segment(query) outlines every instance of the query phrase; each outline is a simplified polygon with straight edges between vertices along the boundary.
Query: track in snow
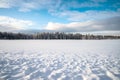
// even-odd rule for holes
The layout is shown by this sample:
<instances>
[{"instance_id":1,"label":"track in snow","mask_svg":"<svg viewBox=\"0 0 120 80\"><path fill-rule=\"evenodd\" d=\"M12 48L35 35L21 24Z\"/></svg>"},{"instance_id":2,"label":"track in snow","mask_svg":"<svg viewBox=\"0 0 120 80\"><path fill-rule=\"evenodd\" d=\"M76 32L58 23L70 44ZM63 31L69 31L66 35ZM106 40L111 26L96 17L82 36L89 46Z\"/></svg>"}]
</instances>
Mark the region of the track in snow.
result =
<instances>
[{"instance_id":1,"label":"track in snow","mask_svg":"<svg viewBox=\"0 0 120 80\"><path fill-rule=\"evenodd\" d=\"M120 45L119 40L107 41L102 40L100 41L61 41L57 40L51 41L36 41L32 40L28 41L6 41L2 40L0 43L3 45L0 45L0 78L4 80L52 80L120 80L120 52L119 47ZM26 44L21 44L21 43L25 43Z\"/></svg>"}]
</instances>

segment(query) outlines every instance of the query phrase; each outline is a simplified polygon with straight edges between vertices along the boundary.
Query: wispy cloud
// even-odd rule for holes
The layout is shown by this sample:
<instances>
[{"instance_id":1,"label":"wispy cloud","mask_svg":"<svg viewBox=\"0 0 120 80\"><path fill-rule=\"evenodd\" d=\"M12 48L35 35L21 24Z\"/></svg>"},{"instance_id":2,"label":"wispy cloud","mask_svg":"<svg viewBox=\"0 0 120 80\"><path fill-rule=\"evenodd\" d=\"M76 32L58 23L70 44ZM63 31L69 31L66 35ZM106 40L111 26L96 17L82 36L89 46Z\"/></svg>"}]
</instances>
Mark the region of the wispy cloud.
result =
<instances>
[{"instance_id":1,"label":"wispy cloud","mask_svg":"<svg viewBox=\"0 0 120 80\"><path fill-rule=\"evenodd\" d=\"M88 11L83 12L73 11L65 11L58 14L57 15L61 17L66 17L68 20L73 21L81 21L92 20L101 19L108 18L116 16L120 16L120 11L119 10L117 11L94 11L96 10L92 11L94 10L90 10Z\"/></svg>"},{"instance_id":2,"label":"wispy cloud","mask_svg":"<svg viewBox=\"0 0 120 80\"><path fill-rule=\"evenodd\" d=\"M0 0L0 8L7 8L15 10L15 15L11 14L8 14L8 16L15 16L19 13L24 15L25 17L28 11L29 13L29 19L30 19L36 22L38 24L35 26L38 26L47 24L46 27L47 30L51 30L70 31L90 31L94 30L115 29L119 29L118 24L120 23L115 23L115 21L114 20L116 20L118 21L120 16L120 2L117 0L78 0ZM22 20L10 17L2 16L0 18L0 29L7 30L8 28L13 29L22 29L26 27L26 26L30 26L34 23L28 20ZM39 17L39 18L34 14L40 14ZM109 19L113 19L109 24ZM67 22L70 22L67 24L63 24ZM25 16L23 12L27 12L25 14ZM4 15L4 13L3 11L2 15ZM33 14L33 16L31 15L30 14ZM60 21L61 23L57 22ZM5 10L1 9L4 11ZM7 12L6 10L5 12ZM112 18L114 17L114 19ZM4 21L3 19L4 17ZM49 21L49 23L47 22ZM113 27L114 25L114 29ZM17 10L19 11L16 11ZM37 10L39 11L36 11ZM49 17L49 20L48 19ZM108 27L109 26L111 27Z\"/></svg>"},{"instance_id":3,"label":"wispy cloud","mask_svg":"<svg viewBox=\"0 0 120 80\"><path fill-rule=\"evenodd\" d=\"M113 1L109 0L111 1L103 0L91 0L85 1L73 0L69 1L59 0L53 1L55 0L0 0L0 8L16 8L19 10L17 11L26 12L39 9L46 9L51 15L55 16L59 16L64 17L71 21L78 21L92 19L92 20L102 18L104 17L109 18L111 15L111 17L116 16L118 16L120 13L120 11L117 11L109 10L110 9L116 6L118 6L115 8L118 9L120 8L120 7L117 7L120 6L120 2L119 2L116 0ZM93 10L80 11L78 11L87 7L88 8L92 7L94 8L98 7L101 8L106 7L108 8L108 10ZM104 6L107 4L103 4L106 2L108 3L107 6Z\"/></svg>"},{"instance_id":4,"label":"wispy cloud","mask_svg":"<svg viewBox=\"0 0 120 80\"><path fill-rule=\"evenodd\" d=\"M36 9L48 9L46 10L52 9L58 6L55 6L56 2L52 0L27 0L29 1L25 0L0 0L0 8L16 8L19 10L17 11L26 12ZM58 1L57 3L59 3Z\"/></svg>"},{"instance_id":5,"label":"wispy cloud","mask_svg":"<svg viewBox=\"0 0 120 80\"><path fill-rule=\"evenodd\" d=\"M91 21L81 22L73 22L66 24L57 23L49 22L46 27L47 30L62 31L72 31L70 32L79 31L94 31L109 30L120 30L120 25L119 27L120 23L120 16L116 16L118 17L115 17L107 19L95 21Z\"/></svg>"},{"instance_id":6,"label":"wispy cloud","mask_svg":"<svg viewBox=\"0 0 120 80\"><path fill-rule=\"evenodd\" d=\"M9 8L13 7L14 3L13 5L14 0L0 0L0 8Z\"/></svg>"},{"instance_id":7,"label":"wispy cloud","mask_svg":"<svg viewBox=\"0 0 120 80\"><path fill-rule=\"evenodd\" d=\"M76 0L67 1L65 0L0 0L0 8L10 8L14 7L18 8L19 11L30 11L36 9L46 9L50 12L51 10L53 13L53 10L56 11L60 10L58 11L64 10L62 11L66 10L69 10L71 8L77 8L90 7L94 7L105 6L102 4L105 4L103 3L107 1L105 0L92 0L84 1L80 0L82 1ZM111 0L107 2L109 2L111 3L106 6L107 7L120 6L120 2L117 1L117 0L111 1Z\"/></svg>"},{"instance_id":8,"label":"wispy cloud","mask_svg":"<svg viewBox=\"0 0 120 80\"><path fill-rule=\"evenodd\" d=\"M22 20L10 17L4 16L0 16L0 31L7 31L16 30L20 30L25 29L33 25L33 22L28 20Z\"/></svg>"}]
</instances>

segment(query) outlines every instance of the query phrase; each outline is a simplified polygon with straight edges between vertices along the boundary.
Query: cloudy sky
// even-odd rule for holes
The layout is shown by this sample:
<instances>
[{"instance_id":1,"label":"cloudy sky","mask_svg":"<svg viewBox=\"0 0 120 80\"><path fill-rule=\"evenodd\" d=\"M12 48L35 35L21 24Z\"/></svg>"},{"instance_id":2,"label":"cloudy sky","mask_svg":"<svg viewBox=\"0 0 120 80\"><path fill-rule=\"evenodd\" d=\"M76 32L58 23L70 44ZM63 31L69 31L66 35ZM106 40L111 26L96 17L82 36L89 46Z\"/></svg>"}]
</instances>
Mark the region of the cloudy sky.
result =
<instances>
[{"instance_id":1,"label":"cloudy sky","mask_svg":"<svg viewBox=\"0 0 120 80\"><path fill-rule=\"evenodd\" d=\"M38 30L43 31L41 30L54 31L76 32L99 31L109 31L120 30L120 0L0 0L0 31L8 31L13 32L13 31L32 30Z\"/></svg>"}]
</instances>

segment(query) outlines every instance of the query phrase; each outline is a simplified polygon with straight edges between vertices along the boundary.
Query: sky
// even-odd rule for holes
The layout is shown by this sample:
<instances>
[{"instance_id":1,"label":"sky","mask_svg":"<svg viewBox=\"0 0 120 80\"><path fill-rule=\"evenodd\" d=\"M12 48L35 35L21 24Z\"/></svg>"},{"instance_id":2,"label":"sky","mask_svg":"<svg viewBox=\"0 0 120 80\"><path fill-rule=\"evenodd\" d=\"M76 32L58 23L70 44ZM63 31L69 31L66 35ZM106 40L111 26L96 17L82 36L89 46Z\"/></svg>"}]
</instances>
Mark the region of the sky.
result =
<instances>
[{"instance_id":1,"label":"sky","mask_svg":"<svg viewBox=\"0 0 120 80\"><path fill-rule=\"evenodd\" d=\"M120 31L120 0L0 0L0 31L6 32L23 31L53 31L72 32L79 32L98 31Z\"/></svg>"}]
</instances>

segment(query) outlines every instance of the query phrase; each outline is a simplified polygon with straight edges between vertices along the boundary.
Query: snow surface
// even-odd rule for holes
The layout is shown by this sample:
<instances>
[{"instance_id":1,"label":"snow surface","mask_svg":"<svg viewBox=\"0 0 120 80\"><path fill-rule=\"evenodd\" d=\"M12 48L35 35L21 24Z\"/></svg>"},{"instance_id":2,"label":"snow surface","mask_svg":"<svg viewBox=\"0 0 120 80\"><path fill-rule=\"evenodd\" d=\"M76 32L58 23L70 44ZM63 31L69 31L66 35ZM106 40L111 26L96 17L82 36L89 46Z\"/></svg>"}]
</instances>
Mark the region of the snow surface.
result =
<instances>
[{"instance_id":1,"label":"snow surface","mask_svg":"<svg viewBox=\"0 0 120 80\"><path fill-rule=\"evenodd\" d=\"M120 40L0 40L0 80L120 80Z\"/></svg>"}]
</instances>

